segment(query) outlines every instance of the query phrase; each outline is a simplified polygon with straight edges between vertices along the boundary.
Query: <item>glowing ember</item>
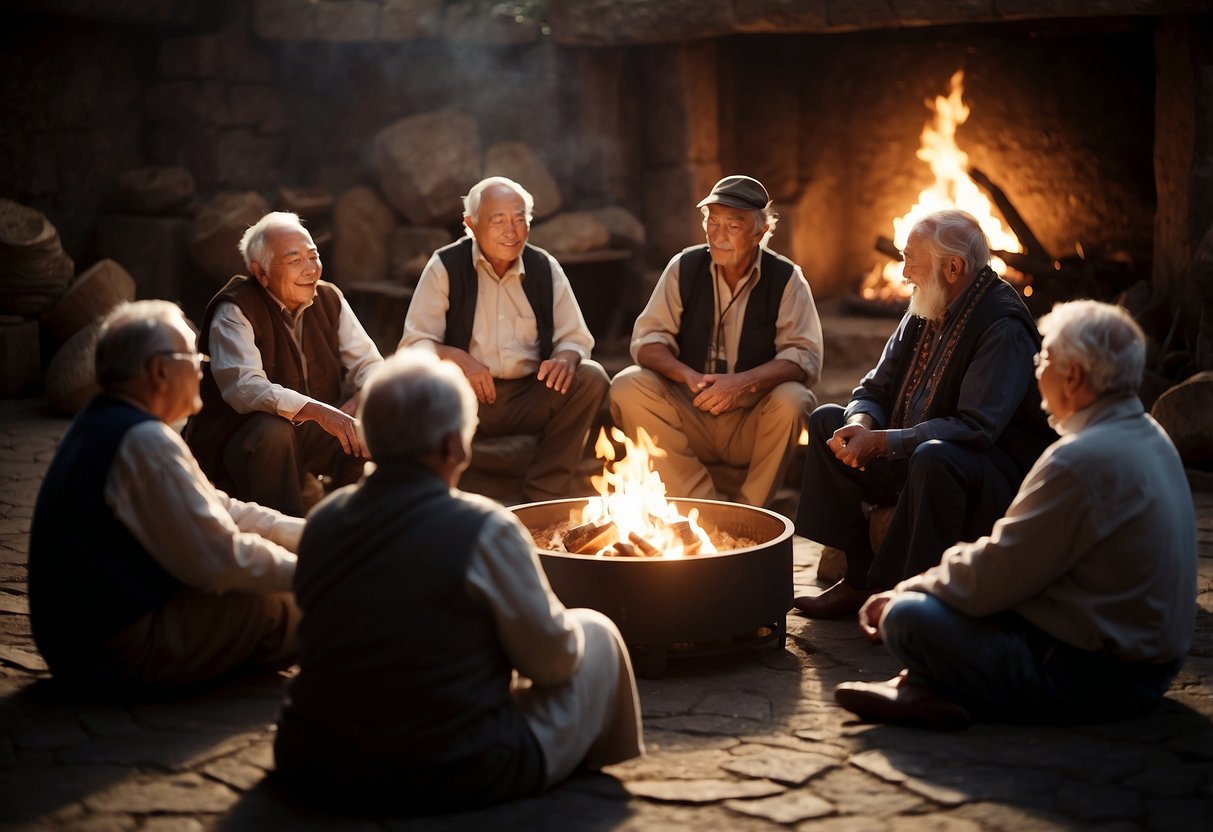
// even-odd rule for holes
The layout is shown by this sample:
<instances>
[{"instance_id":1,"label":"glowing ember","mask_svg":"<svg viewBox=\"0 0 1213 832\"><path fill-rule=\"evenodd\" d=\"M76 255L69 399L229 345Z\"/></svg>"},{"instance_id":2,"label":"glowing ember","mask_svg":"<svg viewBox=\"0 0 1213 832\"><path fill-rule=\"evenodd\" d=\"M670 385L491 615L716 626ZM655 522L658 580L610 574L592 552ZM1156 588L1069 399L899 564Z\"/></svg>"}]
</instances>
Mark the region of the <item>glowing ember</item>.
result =
<instances>
[{"instance_id":1,"label":"glowing ember","mask_svg":"<svg viewBox=\"0 0 1213 832\"><path fill-rule=\"evenodd\" d=\"M900 251L905 246L911 229L925 214L948 208L958 208L974 215L990 240L992 248L1000 251L1023 252L1022 246L1016 236L994 215L991 203L967 173L968 157L955 143L956 128L966 121L970 111L962 100L964 70L958 70L951 78L949 96L935 96L934 105L927 101L927 107L935 112L935 118L924 126L917 156L928 163L935 177L934 183L919 194L918 201L907 214L894 220L894 244ZM865 299L893 300L910 296L910 286L902 278L902 262L891 261L882 267L877 265L865 280L860 292ZM1000 258L994 257L990 264L998 274L1005 274L1007 266Z\"/></svg>"}]
</instances>

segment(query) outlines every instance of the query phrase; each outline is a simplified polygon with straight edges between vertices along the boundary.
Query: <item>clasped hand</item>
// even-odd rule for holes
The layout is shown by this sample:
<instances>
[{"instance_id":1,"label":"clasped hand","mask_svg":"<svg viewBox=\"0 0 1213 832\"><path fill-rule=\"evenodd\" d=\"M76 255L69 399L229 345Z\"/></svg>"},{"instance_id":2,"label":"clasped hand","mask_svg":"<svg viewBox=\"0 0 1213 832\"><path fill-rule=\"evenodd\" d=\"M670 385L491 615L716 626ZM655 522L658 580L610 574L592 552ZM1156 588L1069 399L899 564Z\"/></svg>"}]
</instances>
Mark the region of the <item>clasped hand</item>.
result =
<instances>
[{"instance_id":1,"label":"clasped hand","mask_svg":"<svg viewBox=\"0 0 1213 832\"><path fill-rule=\"evenodd\" d=\"M885 441L884 432L869 429L859 424L847 424L836 430L826 443L839 461L853 468L863 469L870 461L885 453Z\"/></svg>"},{"instance_id":2,"label":"clasped hand","mask_svg":"<svg viewBox=\"0 0 1213 832\"><path fill-rule=\"evenodd\" d=\"M757 392L739 374L697 374L688 381L688 385L694 395L693 404L698 409L715 415L719 415L746 405L750 397Z\"/></svg>"}]
</instances>

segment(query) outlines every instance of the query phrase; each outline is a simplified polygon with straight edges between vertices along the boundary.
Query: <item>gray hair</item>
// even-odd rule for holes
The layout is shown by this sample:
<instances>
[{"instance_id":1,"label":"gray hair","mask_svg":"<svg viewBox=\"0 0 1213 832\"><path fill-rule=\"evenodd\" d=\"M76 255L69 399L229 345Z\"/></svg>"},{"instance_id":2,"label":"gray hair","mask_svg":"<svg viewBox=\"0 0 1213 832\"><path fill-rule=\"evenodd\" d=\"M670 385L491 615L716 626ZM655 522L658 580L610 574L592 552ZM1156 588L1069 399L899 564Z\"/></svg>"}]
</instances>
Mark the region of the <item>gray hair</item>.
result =
<instances>
[{"instance_id":1,"label":"gray hair","mask_svg":"<svg viewBox=\"0 0 1213 832\"><path fill-rule=\"evenodd\" d=\"M392 460L415 460L439 449L442 438L454 431L460 431L465 449L469 447L477 425L477 400L471 386L456 364L441 359L423 348L406 348L387 359L372 376L364 389L359 412L362 432L373 460L380 462Z\"/></svg>"},{"instance_id":2,"label":"gray hair","mask_svg":"<svg viewBox=\"0 0 1213 832\"><path fill-rule=\"evenodd\" d=\"M757 229L765 224L766 229L760 241L760 246L766 246L773 235L780 218L778 213L774 210L773 202L761 209L752 209L753 220ZM700 208L705 231L709 212L709 206L705 205Z\"/></svg>"},{"instance_id":3,"label":"gray hair","mask_svg":"<svg viewBox=\"0 0 1213 832\"><path fill-rule=\"evenodd\" d=\"M114 308L101 322L94 356L94 366L97 382L106 389L138 377L151 357L157 352L174 350L171 332L173 325L183 324L192 330L193 326L175 303L163 300L143 300L123 303Z\"/></svg>"},{"instance_id":4,"label":"gray hair","mask_svg":"<svg viewBox=\"0 0 1213 832\"><path fill-rule=\"evenodd\" d=\"M251 262L258 262L263 268L268 269L268 246L265 239L268 233L275 230L298 230L308 234L298 215L291 212L272 212L267 214L246 230L239 243L238 247L247 269L251 269Z\"/></svg>"},{"instance_id":5,"label":"gray hair","mask_svg":"<svg viewBox=\"0 0 1213 832\"><path fill-rule=\"evenodd\" d=\"M933 271L937 271L945 257L958 256L965 262L965 274L974 274L990 263L990 243L975 217L963 210L947 209L931 213L919 220L910 232L910 236L919 236L932 257Z\"/></svg>"},{"instance_id":6,"label":"gray hair","mask_svg":"<svg viewBox=\"0 0 1213 832\"><path fill-rule=\"evenodd\" d=\"M1061 369L1077 363L1086 373L1086 387L1098 397L1122 393L1135 393L1141 385L1146 351L1145 336L1140 326L1123 307L1091 300L1080 300L1058 304L1039 321L1038 328L1047 343L1050 361Z\"/></svg>"},{"instance_id":7,"label":"gray hair","mask_svg":"<svg viewBox=\"0 0 1213 832\"><path fill-rule=\"evenodd\" d=\"M462 199L464 216L477 220L483 193L489 188L497 185L508 187L523 199L525 214L528 227L533 220L534 198L525 188L515 181L503 176L492 176L484 179L474 185ZM472 229L465 227L465 232L469 237L473 234Z\"/></svg>"}]
</instances>

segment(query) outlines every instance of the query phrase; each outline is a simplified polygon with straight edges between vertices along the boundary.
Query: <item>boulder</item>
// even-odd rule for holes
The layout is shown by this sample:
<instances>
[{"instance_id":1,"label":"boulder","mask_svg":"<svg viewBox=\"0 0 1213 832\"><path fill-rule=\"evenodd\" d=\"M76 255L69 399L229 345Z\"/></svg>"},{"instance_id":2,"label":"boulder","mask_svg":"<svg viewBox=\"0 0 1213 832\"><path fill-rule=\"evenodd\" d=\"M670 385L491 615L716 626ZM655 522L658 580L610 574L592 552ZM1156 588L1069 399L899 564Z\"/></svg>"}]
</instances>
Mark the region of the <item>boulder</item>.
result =
<instances>
[{"instance_id":1,"label":"boulder","mask_svg":"<svg viewBox=\"0 0 1213 832\"><path fill-rule=\"evenodd\" d=\"M47 368L44 381L46 398L55 409L65 415L74 415L95 395L101 391L96 381L94 355L100 327L99 323L93 323L73 335L54 355Z\"/></svg>"},{"instance_id":2,"label":"boulder","mask_svg":"<svg viewBox=\"0 0 1213 832\"><path fill-rule=\"evenodd\" d=\"M433 225L454 222L462 216L462 195L481 178L481 148L477 124L471 116L453 111L438 111L404 118L382 129L374 139L372 154L381 189L391 204L414 225Z\"/></svg>"},{"instance_id":3,"label":"boulder","mask_svg":"<svg viewBox=\"0 0 1213 832\"><path fill-rule=\"evenodd\" d=\"M409 286L415 286L422 269L435 250L453 241L449 232L443 228L427 227L398 227L392 233L389 244L389 267L392 279Z\"/></svg>"},{"instance_id":4,"label":"boulder","mask_svg":"<svg viewBox=\"0 0 1213 832\"><path fill-rule=\"evenodd\" d=\"M103 259L92 266L71 283L66 291L42 317L42 321L60 342L64 342L80 330L103 317L119 304L135 300L136 284L132 277L120 264L110 259Z\"/></svg>"},{"instance_id":5,"label":"boulder","mask_svg":"<svg viewBox=\"0 0 1213 832\"><path fill-rule=\"evenodd\" d=\"M1168 433L1186 467L1201 468L1213 468L1213 419L1209 418L1213 410L1213 371L1203 371L1192 376L1183 382L1169 389L1158 398L1150 413Z\"/></svg>"},{"instance_id":6,"label":"boulder","mask_svg":"<svg viewBox=\"0 0 1213 832\"><path fill-rule=\"evenodd\" d=\"M619 206L608 206L588 213L606 227L610 236L610 246L632 249L644 248L646 240L646 234L644 226L636 216L626 209Z\"/></svg>"},{"instance_id":7,"label":"boulder","mask_svg":"<svg viewBox=\"0 0 1213 832\"><path fill-rule=\"evenodd\" d=\"M557 216L534 227L531 231L528 240L531 244L547 250L554 255L580 253L605 248L610 241L610 233L605 225L589 212L569 212Z\"/></svg>"},{"instance_id":8,"label":"boulder","mask_svg":"<svg viewBox=\"0 0 1213 832\"><path fill-rule=\"evenodd\" d=\"M206 276L217 283L224 283L234 275L246 273L246 268L238 248L239 242L246 230L269 212L269 205L261 195L252 191L237 192L221 192L203 204L194 220L191 230L188 248L191 260Z\"/></svg>"},{"instance_id":9,"label":"boulder","mask_svg":"<svg viewBox=\"0 0 1213 832\"><path fill-rule=\"evenodd\" d=\"M334 205L334 196L328 188L321 186L281 186L278 190L278 202L279 210L295 213L306 222L316 222L328 216Z\"/></svg>"},{"instance_id":10,"label":"boulder","mask_svg":"<svg viewBox=\"0 0 1213 832\"><path fill-rule=\"evenodd\" d=\"M0 199L0 312L29 317L36 316L51 306L65 290L74 274L74 262L63 250L57 230L44 214L35 209L7 199Z\"/></svg>"},{"instance_id":11,"label":"boulder","mask_svg":"<svg viewBox=\"0 0 1213 832\"><path fill-rule=\"evenodd\" d=\"M365 282L384 280L388 273L388 241L397 221L391 209L372 188L361 186L346 191L337 199L334 209L334 238L332 268L326 270L326 278L342 286Z\"/></svg>"},{"instance_id":12,"label":"boulder","mask_svg":"<svg viewBox=\"0 0 1213 832\"><path fill-rule=\"evenodd\" d=\"M549 169L527 144L520 142L500 142L491 146L485 153L483 176L505 176L521 184L534 198L534 217L544 218L554 214L561 208L562 200L559 188Z\"/></svg>"},{"instance_id":13,"label":"boulder","mask_svg":"<svg viewBox=\"0 0 1213 832\"><path fill-rule=\"evenodd\" d=\"M142 167L126 171L118 177L118 188L125 207L132 213L153 215L171 212L187 204L195 193L195 181L187 168L175 167Z\"/></svg>"}]
</instances>

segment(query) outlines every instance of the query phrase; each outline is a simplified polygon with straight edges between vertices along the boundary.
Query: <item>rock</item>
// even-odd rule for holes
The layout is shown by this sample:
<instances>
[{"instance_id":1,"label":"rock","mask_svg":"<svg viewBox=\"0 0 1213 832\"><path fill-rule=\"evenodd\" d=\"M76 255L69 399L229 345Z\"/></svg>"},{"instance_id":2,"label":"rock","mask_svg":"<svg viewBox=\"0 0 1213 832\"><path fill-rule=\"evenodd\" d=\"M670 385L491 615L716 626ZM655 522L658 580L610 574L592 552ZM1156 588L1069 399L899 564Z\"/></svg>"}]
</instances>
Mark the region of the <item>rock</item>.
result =
<instances>
[{"instance_id":1,"label":"rock","mask_svg":"<svg viewBox=\"0 0 1213 832\"><path fill-rule=\"evenodd\" d=\"M668 0L640 3L630 0L549 0L548 14L553 40L561 44L585 46L674 42L721 36L733 33L734 0Z\"/></svg>"},{"instance_id":2,"label":"rock","mask_svg":"<svg viewBox=\"0 0 1213 832\"><path fill-rule=\"evenodd\" d=\"M1213 465L1213 421L1209 415L1213 410L1213 371L1202 371L1168 390L1159 397L1151 410L1151 415L1161 424L1175 445L1184 464L1189 467L1206 468Z\"/></svg>"},{"instance_id":3,"label":"rock","mask_svg":"<svg viewBox=\"0 0 1213 832\"><path fill-rule=\"evenodd\" d=\"M646 234L644 226L636 216L626 209L619 206L609 206L589 212L596 219L606 227L610 236L610 246L634 249L643 248L646 240Z\"/></svg>"},{"instance_id":4,"label":"rock","mask_svg":"<svg viewBox=\"0 0 1213 832\"><path fill-rule=\"evenodd\" d=\"M96 381L94 362L94 354L99 332L99 323L93 323L73 335L53 356L47 368L44 381L45 393L48 401L57 411L70 416L79 411L88 400L101 391Z\"/></svg>"},{"instance_id":5,"label":"rock","mask_svg":"<svg viewBox=\"0 0 1213 832\"><path fill-rule=\"evenodd\" d=\"M444 224L458 220L463 215L461 198L480 178L481 149L477 124L471 116L453 111L438 111L404 118L381 130L374 139L372 154L381 189L391 204L414 225Z\"/></svg>"},{"instance_id":6,"label":"rock","mask_svg":"<svg viewBox=\"0 0 1213 832\"><path fill-rule=\"evenodd\" d=\"M531 244L547 250L554 255L585 252L605 248L611 239L607 227L592 214L587 212L569 212L557 216L532 228L528 239Z\"/></svg>"},{"instance_id":7,"label":"rock","mask_svg":"<svg viewBox=\"0 0 1213 832\"><path fill-rule=\"evenodd\" d=\"M326 271L326 278L342 286L363 282L384 280L388 273L388 240L396 224L396 219L391 209L372 188L359 186L343 193L337 200L334 210L334 231L333 268Z\"/></svg>"},{"instance_id":8,"label":"rock","mask_svg":"<svg viewBox=\"0 0 1213 832\"><path fill-rule=\"evenodd\" d=\"M36 316L51 306L64 291L74 274L74 262L63 250L57 230L42 212L8 199L0 199L0 312L29 317Z\"/></svg>"},{"instance_id":9,"label":"rock","mask_svg":"<svg viewBox=\"0 0 1213 832\"><path fill-rule=\"evenodd\" d=\"M261 195L252 191L237 192L221 192L203 204L192 225L188 249L192 261L209 278L218 283L224 283L234 275L245 273L246 267L239 252L238 244L245 231L269 211L269 205Z\"/></svg>"},{"instance_id":10,"label":"rock","mask_svg":"<svg viewBox=\"0 0 1213 832\"><path fill-rule=\"evenodd\" d=\"M505 176L519 183L530 192L534 199L534 217L539 218L548 217L556 213L563 203L558 185L547 167L527 144L520 142L500 142L491 146L485 153L483 176Z\"/></svg>"},{"instance_id":11,"label":"rock","mask_svg":"<svg viewBox=\"0 0 1213 832\"><path fill-rule=\"evenodd\" d=\"M92 266L76 279L54 305L42 317L42 321L61 342L65 341L81 329L100 319L120 303L134 300L136 293L135 281L120 264L110 259L103 259Z\"/></svg>"},{"instance_id":12,"label":"rock","mask_svg":"<svg viewBox=\"0 0 1213 832\"><path fill-rule=\"evenodd\" d=\"M380 16L380 38L384 41L405 41L420 38L431 38L441 34L443 19L442 12L443 0L383 0Z\"/></svg>"},{"instance_id":13,"label":"rock","mask_svg":"<svg viewBox=\"0 0 1213 832\"><path fill-rule=\"evenodd\" d=\"M278 190L279 210L295 213L305 222L318 221L328 216L334 205L334 196L328 188L321 186L281 186Z\"/></svg>"},{"instance_id":14,"label":"rock","mask_svg":"<svg viewBox=\"0 0 1213 832\"><path fill-rule=\"evenodd\" d=\"M118 177L118 188L126 208L133 213L154 215L170 212L183 206L193 197L195 190L194 180L190 172L181 166L168 167L142 167L126 171Z\"/></svg>"},{"instance_id":15,"label":"rock","mask_svg":"<svg viewBox=\"0 0 1213 832\"><path fill-rule=\"evenodd\" d=\"M543 33L543 24L539 19L520 12L523 4L509 4L497 3L481 6L465 3L448 5L442 27L442 34L448 41L498 45L514 45L536 43Z\"/></svg>"},{"instance_id":16,"label":"rock","mask_svg":"<svg viewBox=\"0 0 1213 832\"><path fill-rule=\"evenodd\" d=\"M389 268L392 279L410 286L415 286L422 269L435 250L453 241L449 232L445 229L433 227L398 227L392 232L389 243Z\"/></svg>"},{"instance_id":17,"label":"rock","mask_svg":"<svg viewBox=\"0 0 1213 832\"><path fill-rule=\"evenodd\" d=\"M0 321L0 397L5 398L21 396L32 387L40 371L39 332L38 322L14 316L1 316Z\"/></svg>"}]
</instances>

